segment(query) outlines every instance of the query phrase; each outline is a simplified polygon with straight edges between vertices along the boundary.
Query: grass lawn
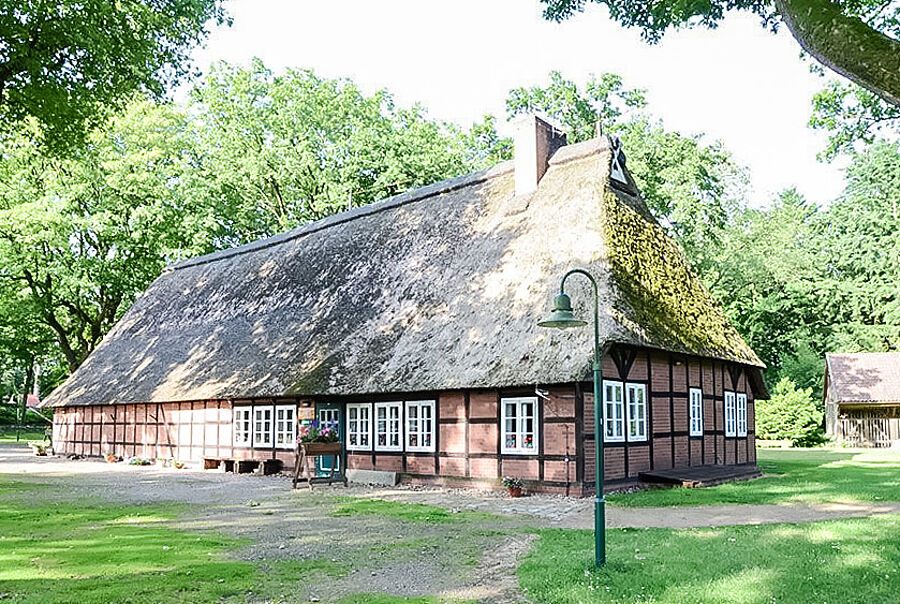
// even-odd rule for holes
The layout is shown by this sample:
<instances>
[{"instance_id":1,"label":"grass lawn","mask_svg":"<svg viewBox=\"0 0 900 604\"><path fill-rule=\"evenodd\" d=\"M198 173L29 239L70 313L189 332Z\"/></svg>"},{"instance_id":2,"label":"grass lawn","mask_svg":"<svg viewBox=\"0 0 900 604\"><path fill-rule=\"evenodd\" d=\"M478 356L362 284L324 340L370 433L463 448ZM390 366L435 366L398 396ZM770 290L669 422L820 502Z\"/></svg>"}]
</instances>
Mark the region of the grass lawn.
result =
<instances>
[{"instance_id":1,"label":"grass lawn","mask_svg":"<svg viewBox=\"0 0 900 604\"><path fill-rule=\"evenodd\" d=\"M757 504L900 501L900 450L817 448L813 449L757 449L758 464L765 477L750 481L730 483L714 487L697 489L679 488L654 490L608 496L607 501L614 505L635 507L728 504Z\"/></svg>"},{"instance_id":2,"label":"grass lawn","mask_svg":"<svg viewBox=\"0 0 900 604\"><path fill-rule=\"evenodd\" d=\"M23 431L19 433L19 442L25 444L29 441L44 441L45 437L45 433L42 431ZM5 426L0 429L0 443L16 443L16 432L15 428L10 428Z\"/></svg>"},{"instance_id":3,"label":"grass lawn","mask_svg":"<svg viewBox=\"0 0 900 604\"><path fill-rule=\"evenodd\" d=\"M534 602L555 604L593 602L670 602L679 604L721 602L745 604L835 603L896 604L900 591L900 515L794 525L775 525L683 530L653 529L622 529L608 531L608 565L600 571L593 570L593 532L556 529L542 530L535 549L519 568L519 583Z\"/></svg>"}]
</instances>

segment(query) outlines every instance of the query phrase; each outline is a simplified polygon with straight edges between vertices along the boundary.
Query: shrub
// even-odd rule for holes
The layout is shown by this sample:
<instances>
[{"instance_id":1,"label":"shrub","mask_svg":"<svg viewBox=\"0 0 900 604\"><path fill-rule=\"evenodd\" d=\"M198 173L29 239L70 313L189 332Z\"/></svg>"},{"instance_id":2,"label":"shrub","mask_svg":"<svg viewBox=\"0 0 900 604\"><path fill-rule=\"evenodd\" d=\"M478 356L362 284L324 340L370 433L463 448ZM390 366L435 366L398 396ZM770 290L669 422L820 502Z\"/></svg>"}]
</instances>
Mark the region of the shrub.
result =
<instances>
[{"instance_id":1,"label":"shrub","mask_svg":"<svg viewBox=\"0 0 900 604\"><path fill-rule=\"evenodd\" d=\"M790 440L794 446L812 446L824 442L824 434L822 428L823 415L812 396L812 388L798 388L790 378L783 377L775 387L770 400L759 400L756 404L756 429L759 439Z\"/></svg>"}]
</instances>

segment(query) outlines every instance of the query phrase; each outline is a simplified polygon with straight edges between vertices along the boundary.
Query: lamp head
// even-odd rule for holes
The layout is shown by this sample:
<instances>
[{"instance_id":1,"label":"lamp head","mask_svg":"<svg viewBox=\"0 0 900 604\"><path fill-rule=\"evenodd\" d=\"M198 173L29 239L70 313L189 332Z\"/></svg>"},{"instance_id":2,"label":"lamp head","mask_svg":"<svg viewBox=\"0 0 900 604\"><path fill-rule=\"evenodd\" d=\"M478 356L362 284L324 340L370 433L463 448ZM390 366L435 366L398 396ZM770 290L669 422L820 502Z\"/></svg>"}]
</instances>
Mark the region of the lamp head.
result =
<instances>
[{"instance_id":1,"label":"lamp head","mask_svg":"<svg viewBox=\"0 0 900 604\"><path fill-rule=\"evenodd\" d=\"M553 307L549 315L542 320L538 322L538 326L552 328L571 328L585 326L587 322L579 319L574 316L569 296L563 292L554 297Z\"/></svg>"}]
</instances>

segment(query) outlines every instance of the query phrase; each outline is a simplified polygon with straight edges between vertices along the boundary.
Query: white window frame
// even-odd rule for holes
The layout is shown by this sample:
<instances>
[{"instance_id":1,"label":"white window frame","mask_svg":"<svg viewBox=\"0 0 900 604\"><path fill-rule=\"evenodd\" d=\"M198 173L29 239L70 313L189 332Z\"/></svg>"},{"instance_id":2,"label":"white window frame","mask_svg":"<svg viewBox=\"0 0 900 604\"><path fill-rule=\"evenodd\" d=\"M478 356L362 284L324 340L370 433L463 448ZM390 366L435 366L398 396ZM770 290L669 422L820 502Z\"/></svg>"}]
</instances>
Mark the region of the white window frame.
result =
<instances>
[{"instance_id":1,"label":"white window frame","mask_svg":"<svg viewBox=\"0 0 900 604\"><path fill-rule=\"evenodd\" d=\"M502 454L526 455L537 455L539 451L539 410L537 397L508 397L501 399L501 423L500 427L501 435L501 450ZM507 420L514 420L515 428L513 434L507 431ZM532 447L523 446L524 439L530 432L532 440ZM509 417L507 405L514 405L516 413L514 417ZM515 436L515 446L511 447L507 445L508 438L511 434ZM532 420L532 432L527 431L525 423L528 417ZM531 404L531 416L523 413L524 406Z\"/></svg>"},{"instance_id":2,"label":"white window frame","mask_svg":"<svg viewBox=\"0 0 900 604\"><path fill-rule=\"evenodd\" d=\"M421 400L419 401L406 401L405 406L406 412L404 442L406 450L412 452L435 452L435 400ZM429 416L428 420L423 419L422 411L427 409ZM424 435L428 436L429 445L422 445ZM412 445L410 441L412 436L416 436L418 444ZM415 418L411 418L410 410L415 410ZM427 431L424 425L426 421L429 425Z\"/></svg>"},{"instance_id":3,"label":"white window frame","mask_svg":"<svg viewBox=\"0 0 900 604\"><path fill-rule=\"evenodd\" d=\"M690 388L689 393L689 436L703 436L703 393L701 388Z\"/></svg>"},{"instance_id":4,"label":"white window frame","mask_svg":"<svg viewBox=\"0 0 900 604\"><path fill-rule=\"evenodd\" d=\"M603 380L603 417L602 425L604 442L625 442L625 390L624 383L620 381L608 380ZM618 389L618 401L610 397L610 389L614 391ZM610 427L614 428L610 435Z\"/></svg>"},{"instance_id":5,"label":"white window frame","mask_svg":"<svg viewBox=\"0 0 900 604\"><path fill-rule=\"evenodd\" d=\"M297 423L297 409L296 405L276 405L274 415L274 439L276 448L289 449L296 447Z\"/></svg>"},{"instance_id":6,"label":"white window frame","mask_svg":"<svg viewBox=\"0 0 900 604\"><path fill-rule=\"evenodd\" d=\"M736 396L737 417L736 424L737 422L736 431L738 437L746 437L748 432L747 417L747 393L737 393Z\"/></svg>"},{"instance_id":7,"label":"white window frame","mask_svg":"<svg viewBox=\"0 0 900 604\"><path fill-rule=\"evenodd\" d=\"M253 448L271 448L273 444L274 420L274 405L263 405L259 406L253 405ZM256 437L260 435L264 436L261 440ZM268 412L268 417L266 420L266 412ZM261 422L262 429L259 428ZM262 419L259 418L262 413Z\"/></svg>"},{"instance_id":8,"label":"white window frame","mask_svg":"<svg viewBox=\"0 0 900 604\"><path fill-rule=\"evenodd\" d=\"M241 448L250 448L252 444L252 418L253 420L252 406L241 406L233 408L233 446Z\"/></svg>"},{"instance_id":9,"label":"white window frame","mask_svg":"<svg viewBox=\"0 0 900 604\"><path fill-rule=\"evenodd\" d=\"M724 417L725 437L736 437L736 397L735 392L729 391L724 391Z\"/></svg>"},{"instance_id":10,"label":"white window frame","mask_svg":"<svg viewBox=\"0 0 900 604\"><path fill-rule=\"evenodd\" d=\"M645 384L635 383L627 383L625 395L626 419L626 426L627 440L630 442L646 442L648 438L647 432L648 418L647 389ZM633 406L642 407L642 416L632 417ZM632 393L640 393L640 403L636 405L632 405Z\"/></svg>"},{"instance_id":11,"label":"white window frame","mask_svg":"<svg viewBox=\"0 0 900 604\"><path fill-rule=\"evenodd\" d=\"M376 402L374 405L374 414L373 418L374 432L374 446L376 451L384 451L388 452L403 451L403 405L402 401L392 401L390 402ZM379 425L380 420L379 415L379 410L385 410L385 416L384 420L386 431L382 432ZM378 441L383 432L385 435L385 445L380 445ZM389 444L392 436L396 436L396 445ZM396 409L396 419L391 418L391 411ZM392 430L394 421L396 424L396 430Z\"/></svg>"},{"instance_id":12,"label":"white window frame","mask_svg":"<svg viewBox=\"0 0 900 604\"><path fill-rule=\"evenodd\" d=\"M325 427L339 431L340 425L340 409L331 407L329 408L320 408L317 413L317 419L320 430ZM324 419L331 415L336 416L334 419Z\"/></svg>"},{"instance_id":13,"label":"white window frame","mask_svg":"<svg viewBox=\"0 0 900 604\"><path fill-rule=\"evenodd\" d=\"M368 403L351 403L346 406L347 419L346 426L346 450L367 451L372 450L372 426L373 422L372 405ZM351 440L352 436L357 436L357 444L351 444ZM366 437L367 444L360 444L362 435ZM365 430L360 429L360 422L365 422L366 426ZM362 412L365 411L365 419L362 419ZM356 411L356 418L352 417Z\"/></svg>"}]
</instances>

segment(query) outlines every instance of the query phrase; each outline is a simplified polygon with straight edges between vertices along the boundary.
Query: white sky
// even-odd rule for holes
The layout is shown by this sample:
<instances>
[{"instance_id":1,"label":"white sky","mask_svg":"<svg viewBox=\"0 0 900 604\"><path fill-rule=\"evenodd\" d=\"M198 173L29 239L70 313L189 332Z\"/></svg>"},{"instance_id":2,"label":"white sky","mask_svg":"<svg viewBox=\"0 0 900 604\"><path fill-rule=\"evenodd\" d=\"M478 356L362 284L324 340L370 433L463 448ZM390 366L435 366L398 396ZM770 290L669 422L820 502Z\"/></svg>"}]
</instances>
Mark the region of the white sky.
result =
<instances>
[{"instance_id":1,"label":"white sky","mask_svg":"<svg viewBox=\"0 0 900 604\"><path fill-rule=\"evenodd\" d=\"M233 27L217 30L195 56L201 70L217 59L246 64L255 55L277 73L289 67L311 68L324 77L350 77L367 92L387 87L401 106L421 102L433 117L468 125L486 113L504 117L504 102L509 88L547 83L547 73L555 68L581 85L591 73L614 72L623 76L626 86L648 89L649 112L663 120L667 128L687 133L705 132L709 137L721 139L739 163L749 167L753 188L751 204L764 204L778 191L794 185L813 202L826 203L841 193L843 175L838 165L817 162L815 155L824 147L825 135L807 128L813 93L825 84L799 57L799 47L785 29L776 36L766 31L752 14L731 13L718 30L697 29L668 34L658 46L643 44L636 30L626 30L608 19L604 8L592 4L586 12L560 24L544 22L538 0L462 0L431 2L422 0L342 1L280 0L230 0L226 5L234 19Z\"/></svg>"}]
</instances>

